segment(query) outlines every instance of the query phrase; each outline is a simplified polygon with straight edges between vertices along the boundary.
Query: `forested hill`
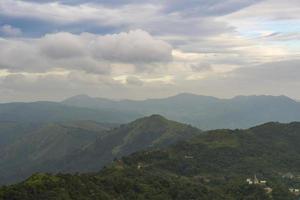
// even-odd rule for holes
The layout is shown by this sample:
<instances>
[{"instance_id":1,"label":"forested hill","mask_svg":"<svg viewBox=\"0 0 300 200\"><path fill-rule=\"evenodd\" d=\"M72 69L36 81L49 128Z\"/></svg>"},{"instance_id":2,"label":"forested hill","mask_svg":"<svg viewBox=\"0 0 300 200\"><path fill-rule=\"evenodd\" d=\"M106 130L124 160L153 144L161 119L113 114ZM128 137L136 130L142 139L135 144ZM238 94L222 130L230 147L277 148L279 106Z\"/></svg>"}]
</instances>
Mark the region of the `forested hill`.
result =
<instances>
[{"instance_id":1,"label":"forested hill","mask_svg":"<svg viewBox=\"0 0 300 200\"><path fill-rule=\"evenodd\" d=\"M169 120L159 115L151 115L151 116L138 119L128 124L125 124L108 132L106 136L97 138L94 142L84 148L78 150L58 160L43 163L42 168L47 171L52 171L83 172L98 171L105 165L113 161L113 159L128 155L137 151L152 148L164 148L179 141L189 139L202 133L199 129L177 122Z\"/></svg>"},{"instance_id":2,"label":"forested hill","mask_svg":"<svg viewBox=\"0 0 300 200\"><path fill-rule=\"evenodd\" d=\"M289 188L300 188L300 182L298 178L300 173L300 123L295 122L289 124L269 123L246 130L220 130L210 131L194 137L190 140L178 143L162 150L148 150L135 153L114 162L98 173L94 174L69 175L65 174L52 175L44 174L36 174L24 182L8 187L3 187L0 191L0 200L17 199L98 199L159 199L164 200L168 199L185 200L193 199L222 200L250 199L261 200L293 200L298 198L287 189ZM267 180L267 185L249 185L245 179L255 175L261 180ZM272 188L272 192L267 194L266 187ZM292 174L287 179L285 174Z\"/></svg>"},{"instance_id":3,"label":"forested hill","mask_svg":"<svg viewBox=\"0 0 300 200\"><path fill-rule=\"evenodd\" d=\"M195 137L188 141L180 142L164 151L141 152L133 155L125 159L128 164L133 163L134 166L137 162L145 163L145 165L170 171L174 173L189 176L201 175L240 176L250 176L255 174L267 177L279 176L288 172L300 174L300 123L296 122L288 124L274 123L272 122L245 130L218 130L210 131Z\"/></svg>"},{"instance_id":4,"label":"forested hill","mask_svg":"<svg viewBox=\"0 0 300 200\"><path fill-rule=\"evenodd\" d=\"M3 139L3 144L0 143L0 185L22 180L27 177L36 172L82 172L99 171L103 166L112 162L114 158L125 156L137 151L152 148L163 148L178 141L188 139L202 133L200 130L187 125L165 119L164 117L157 115L151 115L134 121L111 129L115 125L99 123L91 121L83 121L39 124L37 125L31 123L23 125L18 123L0 123L0 139Z\"/></svg>"}]
</instances>

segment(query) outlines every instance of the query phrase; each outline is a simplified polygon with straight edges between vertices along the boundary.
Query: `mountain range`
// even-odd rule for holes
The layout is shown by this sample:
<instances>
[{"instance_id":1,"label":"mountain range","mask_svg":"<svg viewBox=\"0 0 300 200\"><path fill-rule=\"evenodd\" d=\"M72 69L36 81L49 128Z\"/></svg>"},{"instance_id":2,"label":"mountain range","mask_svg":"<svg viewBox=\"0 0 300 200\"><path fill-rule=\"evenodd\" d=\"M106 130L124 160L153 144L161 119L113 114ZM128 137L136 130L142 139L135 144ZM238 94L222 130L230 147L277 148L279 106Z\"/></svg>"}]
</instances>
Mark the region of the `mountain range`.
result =
<instances>
[{"instance_id":1,"label":"mountain range","mask_svg":"<svg viewBox=\"0 0 300 200\"><path fill-rule=\"evenodd\" d=\"M120 124L127 123L136 119L154 114L160 114L172 120L183 122L205 130L224 128L248 128L260 124L272 121L276 121L285 123L295 121L300 121L300 102L296 101L285 96L239 96L229 99L221 99L213 97L184 93L171 97L159 99L151 99L135 101L133 100L122 100L118 101L102 98L95 98L84 95L75 96L67 99L61 102L54 102L8 103L0 104L0 121L13 122L58 122L67 121L90 120L99 122Z\"/></svg>"},{"instance_id":2,"label":"mountain range","mask_svg":"<svg viewBox=\"0 0 300 200\"><path fill-rule=\"evenodd\" d=\"M248 128L260 124L272 121L286 122L299 121L300 119L300 103L285 96L238 96L231 99L220 99L214 97L183 93L178 95L161 99L151 99L138 101L128 100L115 101L101 98L94 98L84 95L72 97L62 102L64 104L72 106L88 108L96 110L99 109L113 109L128 113L137 113L140 115L145 116L153 114L159 114L173 120L184 122L205 130L223 128Z\"/></svg>"},{"instance_id":3,"label":"mountain range","mask_svg":"<svg viewBox=\"0 0 300 200\"><path fill-rule=\"evenodd\" d=\"M62 103L56 102L38 101L40 102L31 102L27 103L23 102L11 103L4 103L0 104L0 121L3 122L33 122L55 122L72 121L87 120L91 120L99 122L118 123L125 123L138 118L142 116L137 114L133 112L127 112L111 108L105 109L95 109L79 107L71 106L66 105Z\"/></svg>"},{"instance_id":4,"label":"mountain range","mask_svg":"<svg viewBox=\"0 0 300 200\"><path fill-rule=\"evenodd\" d=\"M286 124L271 122L245 130L238 129L233 130L223 129L192 134L193 136L161 148L146 148L128 156L118 158L99 172L82 174L64 174L60 173L55 175L40 173L35 174L23 182L0 189L0 200L6 200L13 199L17 200L62 199L122 199L127 200L131 199L186 200L194 199L215 200L240 200L245 199L254 200L297 200L297 195L290 192L289 188L300 188L299 170L300 162L300 150L299 146L300 138L300 122ZM124 131L132 135L137 130L147 130L144 134L159 132L158 128L170 123L165 130L174 131L180 128L191 133L196 130L191 127L166 120L160 116L155 115L126 125L130 131ZM255 177L266 182L251 185L246 182L247 177ZM123 144L116 149L125 149ZM129 129L132 125L135 129ZM119 130L114 130L115 134ZM142 127L138 128L140 123ZM158 141L153 139L149 141Z\"/></svg>"},{"instance_id":5,"label":"mountain range","mask_svg":"<svg viewBox=\"0 0 300 200\"><path fill-rule=\"evenodd\" d=\"M185 93L162 99L152 99L136 101L130 100L117 101L80 95L58 102L5 103L0 105L0 184L21 183L0 188L0 200L21 199L165 199L244 199L295 199L295 196L288 192L288 188L300 188L300 156L299 144L300 140L300 123L291 121L300 121L300 103L285 96L240 96L229 99L222 99ZM244 180L255 175L260 178L267 179L268 185L263 187L259 185L248 186ZM266 194L265 187L273 188L272 194ZM218 129L209 131L205 129Z\"/></svg>"}]
</instances>

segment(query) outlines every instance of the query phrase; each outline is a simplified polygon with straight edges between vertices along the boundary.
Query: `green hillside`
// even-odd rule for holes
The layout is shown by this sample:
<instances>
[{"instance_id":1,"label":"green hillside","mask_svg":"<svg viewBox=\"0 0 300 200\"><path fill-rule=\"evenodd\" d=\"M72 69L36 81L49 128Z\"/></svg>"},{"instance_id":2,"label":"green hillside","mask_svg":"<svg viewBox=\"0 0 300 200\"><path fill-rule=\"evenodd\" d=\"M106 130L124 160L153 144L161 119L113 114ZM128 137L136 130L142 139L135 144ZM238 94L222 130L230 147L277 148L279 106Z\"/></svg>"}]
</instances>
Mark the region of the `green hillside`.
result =
<instances>
[{"instance_id":1,"label":"green hillside","mask_svg":"<svg viewBox=\"0 0 300 200\"><path fill-rule=\"evenodd\" d=\"M241 200L245 199L254 200L267 200L271 199L260 186L249 186L238 181L230 183L225 186L212 186L184 177L178 177L173 175L157 172L150 172L142 170L138 170L133 168L112 168L103 171L98 174L72 175L62 174L55 175L43 174L36 174L24 182L19 184L7 187L0 188L0 199L3 200L89 200L154 200L188 200L192 199L199 200Z\"/></svg>"},{"instance_id":2,"label":"green hillside","mask_svg":"<svg viewBox=\"0 0 300 200\"><path fill-rule=\"evenodd\" d=\"M130 154L137 151L149 148L163 148L178 141L188 139L201 133L201 131L188 125L183 124L173 121L168 120L161 116L157 115L152 115L152 116L139 119L128 124L123 125L108 132L106 136L99 138L94 142L82 149L64 157L62 159L52 162L45 163L43 166L52 169L58 169L55 171L64 171L71 172L78 171L82 172L97 171L114 159Z\"/></svg>"},{"instance_id":3,"label":"green hillside","mask_svg":"<svg viewBox=\"0 0 300 200\"><path fill-rule=\"evenodd\" d=\"M22 180L35 172L83 172L98 171L105 165L117 158L141 150L158 147L163 148L180 140L184 140L192 137L202 132L193 127L176 122L168 120L158 115L152 115L112 129L113 125L94 122L92 121L84 121L53 123L47 123L25 134L9 144L0 152L0 184L10 183Z\"/></svg>"},{"instance_id":4,"label":"green hillside","mask_svg":"<svg viewBox=\"0 0 300 200\"><path fill-rule=\"evenodd\" d=\"M184 142L180 142L164 151L155 151L139 153L127 158L128 163L145 162L145 165L149 165L168 170L174 173L186 176L204 175L206 176L213 175L217 175L230 177L239 176L247 177L256 174L265 177L281 176L283 174L290 172L294 174L300 174L300 148L299 144L300 140L300 123L296 122L288 124L269 123L246 130L219 130L211 131L193 138L194 139Z\"/></svg>"},{"instance_id":5,"label":"green hillside","mask_svg":"<svg viewBox=\"0 0 300 200\"><path fill-rule=\"evenodd\" d=\"M22 183L0 188L0 200L16 199L14 200L39 199L116 199L120 200L139 199L164 199L187 200L192 199L223 200L296 200L297 196L289 191L288 188L300 188L299 176L300 172L300 149L299 145L300 139L300 123L289 124L269 123L246 130L220 130L210 131L196 136L189 140L180 142L167 148L160 150L155 149L138 152L126 157L116 160L98 173L78 174L59 174L55 175L45 174L38 174L34 175ZM255 175L260 179L267 181L266 185L249 185L245 179ZM265 192L267 187L273 188L271 193ZM285 174L293 174L287 178Z\"/></svg>"}]
</instances>

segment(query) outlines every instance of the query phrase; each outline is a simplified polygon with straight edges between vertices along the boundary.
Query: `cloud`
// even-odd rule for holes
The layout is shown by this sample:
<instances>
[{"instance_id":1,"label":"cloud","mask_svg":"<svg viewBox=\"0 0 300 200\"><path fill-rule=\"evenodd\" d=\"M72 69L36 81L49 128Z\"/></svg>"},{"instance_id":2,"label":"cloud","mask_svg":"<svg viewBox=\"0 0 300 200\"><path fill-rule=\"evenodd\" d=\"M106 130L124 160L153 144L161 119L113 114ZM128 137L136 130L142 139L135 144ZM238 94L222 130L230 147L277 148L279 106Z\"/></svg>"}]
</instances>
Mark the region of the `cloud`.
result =
<instances>
[{"instance_id":1,"label":"cloud","mask_svg":"<svg viewBox=\"0 0 300 200\"><path fill-rule=\"evenodd\" d=\"M100 35L85 33L78 35L65 32L56 33L52 34L48 34L40 38L32 39L21 39L17 40L5 39L0 39L0 47L4 50L0 52L0 68L17 71L46 71L50 69L60 68L64 68L68 70L82 70L93 73L109 73L112 65L117 65L130 64L137 68L139 67L138 63L163 63L171 61L172 57L172 46L165 42L154 38L147 32L140 30L133 30L135 31L123 32L118 34L108 35Z\"/></svg>"},{"instance_id":2,"label":"cloud","mask_svg":"<svg viewBox=\"0 0 300 200\"><path fill-rule=\"evenodd\" d=\"M163 9L163 11L167 13L178 12L184 15L201 16L218 16L223 15L237 11L246 7L258 3L264 0L225 0L221 1L217 0L209 0L211 1L203 0L193 0L187 1L175 0L171 1L167 0L146 0L142 1L138 0L109 0L111 1L103 0L63 0L59 3L66 5L79 6L77 5L87 4L102 5L106 7L110 7L114 8L129 5L139 5L143 4L160 5ZM27 0L27 2L44 3L49 3L53 1L47 0L38 1L36 0Z\"/></svg>"},{"instance_id":3,"label":"cloud","mask_svg":"<svg viewBox=\"0 0 300 200\"><path fill-rule=\"evenodd\" d=\"M112 25L114 26L131 22L141 21L147 18L147 17L155 15L158 11L159 7L152 5L148 4L144 5L144 4L122 6L118 8L108 7L99 4L82 2L81 4L77 5L69 5L51 1L52 2L41 3L24 1L8 0L2 0L0 3L0 11L1 15L17 18L22 18L35 19L61 24L76 24L84 22L92 23L104 26L105 25Z\"/></svg>"},{"instance_id":4,"label":"cloud","mask_svg":"<svg viewBox=\"0 0 300 200\"><path fill-rule=\"evenodd\" d=\"M144 31L140 30L132 31L127 33L123 33L103 36L96 38L95 42L91 46L93 50L94 54L97 58L112 61L132 63L137 63L142 62L142 63L171 61L172 55L171 57L172 47L167 43L163 41L154 38L148 33Z\"/></svg>"},{"instance_id":5,"label":"cloud","mask_svg":"<svg viewBox=\"0 0 300 200\"><path fill-rule=\"evenodd\" d=\"M169 88L167 92L178 91L192 92L197 94L201 94L222 97L232 97L238 95L258 95L262 94L277 95L285 95L293 98L300 99L298 91L300 86L300 81L298 75L300 72L300 59L296 60L288 60L277 62L271 62L259 65L248 67L243 67L224 73L212 73L206 77L196 79L184 80L176 80L176 88Z\"/></svg>"},{"instance_id":6,"label":"cloud","mask_svg":"<svg viewBox=\"0 0 300 200\"><path fill-rule=\"evenodd\" d=\"M22 35L22 33L21 29L6 24L6 25L1 26L0 29L0 33L6 36L14 37Z\"/></svg>"},{"instance_id":7,"label":"cloud","mask_svg":"<svg viewBox=\"0 0 300 200\"><path fill-rule=\"evenodd\" d=\"M243 1L233 0L218 1L214 0L208 2L203 0L191 1L182 3L182 1L160 1L156 0L140 1L135 0L127 1L77 1L77 4L69 1L61 1L57 2L49 1L39 2L41 1L26 1L2 0L0 3L0 15L10 18L17 19L22 23L22 20L41 21L58 29L75 30L81 32L79 27L86 28L96 31L107 31L116 30L142 29L156 35L181 34L179 35L203 36L214 35L234 31L234 28L223 22L214 19L213 16L217 16L232 12L259 1L260 0L247 0ZM30 23L27 28L30 32Z\"/></svg>"},{"instance_id":8,"label":"cloud","mask_svg":"<svg viewBox=\"0 0 300 200\"><path fill-rule=\"evenodd\" d=\"M28 71L26 72L35 71L45 71L52 67L50 63L40 55L40 53L35 43L36 41L31 39L25 40L17 39L19 40L0 38L0 49L1 47L0 56L0 69L6 69L12 71Z\"/></svg>"},{"instance_id":9,"label":"cloud","mask_svg":"<svg viewBox=\"0 0 300 200\"><path fill-rule=\"evenodd\" d=\"M264 1L262 0L225 0L221 1L217 0L209 0L211 1L203 0L193 0L186 2L187 1L175 0L173 1L166 1L166 11L171 12L179 12L183 14L183 15L194 16L220 16L235 12L236 11L240 10L248 6L253 5L259 2Z\"/></svg>"},{"instance_id":10,"label":"cloud","mask_svg":"<svg viewBox=\"0 0 300 200\"><path fill-rule=\"evenodd\" d=\"M265 35L264 35L260 38L276 41L299 41L300 39L300 32L283 33L279 32L275 32Z\"/></svg>"},{"instance_id":11,"label":"cloud","mask_svg":"<svg viewBox=\"0 0 300 200\"><path fill-rule=\"evenodd\" d=\"M224 74L212 74L212 76L206 78L201 80L197 80L188 82L183 82L181 87L191 91L197 92L201 91L202 94L224 97L230 97L238 95L258 95L262 94L275 95L284 95L299 99L300 97L298 91L299 86L300 88L300 81L298 75L300 72L300 60L284 60L286 61L275 62L271 62L260 65L253 66L249 67L239 68ZM192 84L194 87L190 88ZM198 88L194 90L193 88Z\"/></svg>"},{"instance_id":12,"label":"cloud","mask_svg":"<svg viewBox=\"0 0 300 200\"><path fill-rule=\"evenodd\" d=\"M198 72L209 71L213 70L212 66L208 63L198 63L196 64L191 64L190 66L193 71Z\"/></svg>"},{"instance_id":13,"label":"cloud","mask_svg":"<svg viewBox=\"0 0 300 200\"><path fill-rule=\"evenodd\" d=\"M111 98L135 98L140 99L147 98L164 97L181 92L191 92L200 94L217 96L222 97L230 97L241 94L247 95L252 94L264 94L279 95L283 94L299 99L298 90L300 83L298 76L300 72L299 66L300 60L286 60L286 61L267 63L267 64L238 69L225 73L211 73L208 77L191 79L187 80L179 77L162 75L154 77L139 75L131 75L113 78L109 76L98 74L93 74L75 70L69 73L55 72L28 74L17 73L6 76L0 76L0 96L2 101L15 100L53 100L64 99L65 97L83 93L95 96L101 96Z\"/></svg>"},{"instance_id":14,"label":"cloud","mask_svg":"<svg viewBox=\"0 0 300 200\"><path fill-rule=\"evenodd\" d=\"M126 79L126 84L136 86L142 86L143 85L143 81L137 77L133 76L128 76Z\"/></svg>"},{"instance_id":15,"label":"cloud","mask_svg":"<svg viewBox=\"0 0 300 200\"><path fill-rule=\"evenodd\" d=\"M162 16L161 18L157 18L150 21L144 22L143 27L150 32L154 33L157 35L171 35L191 37L207 37L221 34L226 33L234 32L234 27L228 25L228 24L221 21L218 21L212 18L193 18L188 20L185 18L177 14L167 16Z\"/></svg>"},{"instance_id":16,"label":"cloud","mask_svg":"<svg viewBox=\"0 0 300 200\"><path fill-rule=\"evenodd\" d=\"M268 82L296 82L300 83L299 77L300 71L300 60L284 60L286 61L275 62L271 62L260 65L254 66L256 67L241 68L236 70L232 72L232 76L240 79L244 79L245 81L258 82L262 83L267 81Z\"/></svg>"},{"instance_id":17,"label":"cloud","mask_svg":"<svg viewBox=\"0 0 300 200\"><path fill-rule=\"evenodd\" d=\"M99 91L109 94L111 89L115 87L115 90L122 90L123 85L107 76L99 74L94 74L86 73L82 71L74 71L67 73L56 71L45 73L11 73L5 76L0 77L0 84L1 86L0 91L1 101L7 101L12 98L15 100L22 101L31 100L35 101L40 100L54 100L63 99L67 96L71 96L80 93L85 93L90 94L95 93Z\"/></svg>"},{"instance_id":18,"label":"cloud","mask_svg":"<svg viewBox=\"0 0 300 200\"><path fill-rule=\"evenodd\" d=\"M234 18L244 18L242 19L249 18L258 18L262 19L262 18L274 20L284 20L299 19L300 15L300 2L297 0L289 0L288 3L284 1L280 0L265 0L260 3L249 7L238 12L232 14L231 16Z\"/></svg>"},{"instance_id":19,"label":"cloud","mask_svg":"<svg viewBox=\"0 0 300 200\"><path fill-rule=\"evenodd\" d=\"M60 33L52 34L48 34L46 35L42 38L38 40L37 45L39 47L42 54L49 57L50 58L56 59L65 58L69 58L81 56L84 56L85 52L85 45L89 45L88 44L84 44L80 37L66 32L62 32Z\"/></svg>"},{"instance_id":20,"label":"cloud","mask_svg":"<svg viewBox=\"0 0 300 200\"><path fill-rule=\"evenodd\" d=\"M139 98L167 96L181 92L189 92L226 97L238 94L268 93L273 94L286 93L297 96L299 64L295 59L299 58L299 4L298 0L285 1L279 0L194 0L188 1L170 0L64 0L60 1L36 0L19 1L15 0L0 0L0 7L0 50L0 99L57 99L81 93L118 98Z\"/></svg>"}]
</instances>

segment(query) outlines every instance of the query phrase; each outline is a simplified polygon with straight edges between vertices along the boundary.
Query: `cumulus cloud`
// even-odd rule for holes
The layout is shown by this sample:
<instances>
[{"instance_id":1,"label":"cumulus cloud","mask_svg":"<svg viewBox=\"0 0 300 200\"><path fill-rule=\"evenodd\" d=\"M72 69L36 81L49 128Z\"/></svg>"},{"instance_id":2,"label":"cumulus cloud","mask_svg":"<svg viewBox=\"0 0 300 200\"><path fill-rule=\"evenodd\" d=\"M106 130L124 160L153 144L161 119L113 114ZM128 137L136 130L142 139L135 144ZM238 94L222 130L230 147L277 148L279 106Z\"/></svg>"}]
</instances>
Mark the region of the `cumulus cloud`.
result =
<instances>
[{"instance_id":1,"label":"cumulus cloud","mask_svg":"<svg viewBox=\"0 0 300 200\"><path fill-rule=\"evenodd\" d=\"M59 1L39 0L0 0L0 36L0 97L8 99L57 99L81 93L118 98L141 98L166 96L182 92L189 92L226 97L241 94L262 93L279 94L284 90L288 94L296 94L300 84L297 78L299 62L295 60L300 56L298 28L300 8L298 0L285 1L279 0L195 0L188 1L170 0L65 0Z\"/></svg>"},{"instance_id":2,"label":"cumulus cloud","mask_svg":"<svg viewBox=\"0 0 300 200\"><path fill-rule=\"evenodd\" d=\"M41 56L39 51L35 44L35 40L27 39L29 40L20 40L6 39L0 38L0 49L1 47L0 56L0 69L6 69L12 71L45 71L49 68L51 68L51 64L48 62Z\"/></svg>"},{"instance_id":3,"label":"cumulus cloud","mask_svg":"<svg viewBox=\"0 0 300 200\"><path fill-rule=\"evenodd\" d=\"M85 42L81 40L80 36L77 36L70 33L65 32L61 32L61 33L52 34L48 34L38 40L37 45L39 47L42 54L49 57L50 58L56 59L65 58L70 58L75 57L82 56L86 53L85 50L85 46L89 45L83 43Z\"/></svg>"},{"instance_id":4,"label":"cumulus cloud","mask_svg":"<svg viewBox=\"0 0 300 200\"><path fill-rule=\"evenodd\" d=\"M137 63L158 63L171 61L172 57L172 48L168 43L154 38L147 32L139 30L110 35L100 35L85 33L78 35L65 32L48 34L43 37L35 39L24 39L16 40L4 39L0 40L0 47L4 50L0 52L0 68L9 70L30 71L41 71L49 69L61 68L83 70L87 72L100 73L107 73L111 70L110 65L119 63L121 66L123 62L138 67Z\"/></svg>"},{"instance_id":5,"label":"cumulus cloud","mask_svg":"<svg viewBox=\"0 0 300 200\"><path fill-rule=\"evenodd\" d=\"M146 32L141 30L137 30L135 31L131 31L127 33L123 33L98 37L95 41L91 46L95 56L100 59L115 61L120 62L127 62L132 63L139 62L143 62L147 63L152 62L157 62L170 61L171 57L172 47L167 43L161 40L156 39Z\"/></svg>"}]
</instances>

